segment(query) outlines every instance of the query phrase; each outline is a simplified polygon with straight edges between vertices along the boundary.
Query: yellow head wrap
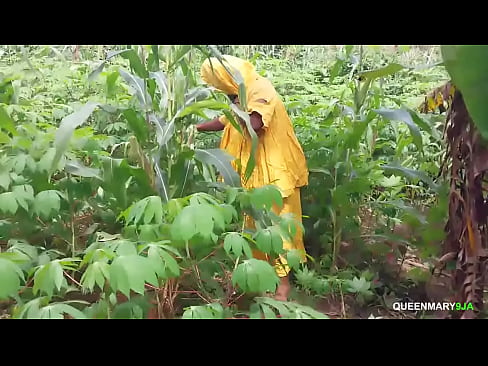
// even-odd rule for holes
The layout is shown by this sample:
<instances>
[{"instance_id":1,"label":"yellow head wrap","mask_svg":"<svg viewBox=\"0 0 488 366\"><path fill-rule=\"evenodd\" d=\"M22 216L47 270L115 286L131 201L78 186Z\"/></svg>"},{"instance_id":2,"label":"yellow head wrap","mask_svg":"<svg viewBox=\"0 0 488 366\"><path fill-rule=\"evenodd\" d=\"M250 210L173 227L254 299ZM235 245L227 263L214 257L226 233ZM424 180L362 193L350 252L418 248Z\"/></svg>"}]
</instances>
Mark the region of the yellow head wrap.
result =
<instances>
[{"instance_id":1,"label":"yellow head wrap","mask_svg":"<svg viewBox=\"0 0 488 366\"><path fill-rule=\"evenodd\" d=\"M201 68L201 77L204 82L229 95L238 95L238 85L232 76L217 58L209 58L211 59L206 59ZM253 65L248 61L229 55L223 56L224 64L231 73L239 72L244 80L246 87L259 77Z\"/></svg>"}]
</instances>

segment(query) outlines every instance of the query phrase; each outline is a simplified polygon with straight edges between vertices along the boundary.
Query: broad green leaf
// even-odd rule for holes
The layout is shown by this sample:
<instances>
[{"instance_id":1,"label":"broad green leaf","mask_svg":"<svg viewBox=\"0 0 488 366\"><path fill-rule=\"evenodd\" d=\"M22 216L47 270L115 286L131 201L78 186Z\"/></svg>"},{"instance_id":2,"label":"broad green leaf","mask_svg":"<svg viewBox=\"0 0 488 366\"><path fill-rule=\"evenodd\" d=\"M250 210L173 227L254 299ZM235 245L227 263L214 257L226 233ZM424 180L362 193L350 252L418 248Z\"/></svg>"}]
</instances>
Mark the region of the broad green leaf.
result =
<instances>
[{"instance_id":1,"label":"broad green leaf","mask_svg":"<svg viewBox=\"0 0 488 366\"><path fill-rule=\"evenodd\" d=\"M28 155L21 153L14 157L13 162L13 170L18 174L22 174L26 166Z\"/></svg>"},{"instance_id":2,"label":"broad green leaf","mask_svg":"<svg viewBox=\"0 0 488 366\"><path fill-rule=\"evenodd\" d=\"M381 78L386 76L391 75L399 71L404 69L405 67L399 64L393 63L384 67L373 70L362 72L358 75L360 78L369 79Z\"/></svg>"},{"instance_id":3,"label":"broad green leaf","mask_svg":"<svg viewBox=\"0 0 488 366\"><path fill-rule=\"evenodd\" d=\"M0 195L0 211L1 211L6 214L9 213L14 216L17 211L18 207L17 199L16 201L15 197L15 194L12 192L6 192L1 194Z\"/></svg>"},{"instance_id":4,"label":"broad green leaf","mask_svg":"<svg viewBox=\"0 0 488 366\"><path fill-rule=\"evenodd\" d=\"M283 199L279 189L276 186L268 185L262 187L256 188L250 191L250 201L253 207L257 209L262 209L271 210L275 204L280 209L283 205Z\"/></svg>"},{"instance_id":5,"label":"broad green leaf","mask_svg":"<svg viewBox=\"0 0 488 366\"><path fill-rule=\"evenodd\" d=\"M0 106L0 128L3 129L8 132L15 136L15 135L19 135L18 134L16 130L14 121L12 119L7 112L3 106Z\"/></svg>"},{"instance_id":6,"label":"broad green leaf","mask_svg":"<svg viewBox=\"0 0 488 366\"><path fill-rule=\"evenodd\" d=\"M6 191L9 188L11 181L10 173L8 167L4 166L0 166L0 187L4 188Z\"/></svg>"},{"instance_id":7,"label":"broad green leaf","mask_svg":"<svg viewBox=\"0 0 488 366\"><path fill-rule=\"evenodd\" d=\"M398 109L400 110L384 109L378 109L374 111L379 114L385 118L391 120L395 120L402 121L406 123L409 129L412 136L414 142L419 152L423 151L422 137L419 129L417 125L413 120L411 114L406 110Z\"/></svg>"},{"instance_id":8,"label":"broad green leaf","mask_svg":"<svg viewBox=\"0 0 488 366\"><path fill-rule=\"evenodd\" d=\"M114 96L116 87L116 82L119 76L119 73L116 71L113 72L107 75L106 79L107 95L109 98Z\"/></svg>"},{"instance_id":9,"label":"broad green leaf","mask_svg":"<svg viewBox=\"0 0 488 366\"><path fill-rule=\"evenodd\" d=\"M181 118L186 116L190 114L199 114L200 111L204 109L220 110L225 109L229 109L229 108L228 104L213 100L204 100L192 104L179 113L178 117Z\"/></svg>"},{"instance_id":10,"label":"broad green leaf","mask_svg":"<svg viewBox=\"0 0 488 366\"><path fill-rule=\"evenodd\" d=\"M155 158L153 158L154 167L156 180L156 187L160 196L164 201L165 203L169 201L170 199L168 186L167 182L167 178L165 174L161 169L158 162L157 162Z\"/></svg>"},{"instance_id":11,"label":"broad green leaf","mask_svg":"<svg viewBox=\"0 0 488 366\"><path fill-rule=\"evenodd\" d=\"M201 306L192 306L186 309L183 314L182 319L223 319L223 310L222 305L217 303L210 304Z\"/></svg>"},{"instance_id":12,"label":"broad green leaf","mask_svg":"<svg viewBox=\"0 0 488 366\"><path fill-rule=\"evenodd\" d=\"M288 237L289 240L292 240L296 235L298 227L302 226L297 220L296 219L294 214L292 213L287 213L289 214L284 214L280 216L281 220L279 225L284 234ZM302 227L302 231L303 231L303 227Z\"/></svg>"},{"instance_id":13,"label":"broad green leaf","mask_svg":"<svg viewBox=\"0 0 488 366\"><path fill-rule=\"evenodd\" d=\"M371 284L371 282L366 281L364 277L358 278L356 277L352 280L347 280L346 285L347 283L347 289L349 292L363 294L367 292L370 288Z\"/></svg>"},{"instance_id":14,"label":"broad green leaf","mask_svg":"<svg viewBox=\"0 0 488 366\"><path fill-rule=\"evenodd\" d=\"M234 257L240 257L244 253L248 259L252 258L252 252L250 247L246 239L242 237L238 232L232 232L227 234L224 240L224 249L229 255L232 253Z\"/></svg>"},{"instance_id":15,"label":"broad green leaf","mask_svg":"<svg viewBox=\"0 0 488 366\"><path fill-rule=\"evenodd\" d=\"M119 69L119 73L124 80L135 92L138 100L143 110L147 110L152 104L151 98L147 90L146 85L144 80L137 76L127 72L122 69Z\"/></svg>"},{"instance_id":16,"label":"broad green leaf","mask_svg":"<svg viewBox=\"0 0 488 366\"><path fill-rule=\"evenodd\" d=\"M109 264L105 262L98 261L89 265L83 274L81 281L82 287L91 291L89 292L93 292L95 284L102 290L104 290L105 281L107 280L110 281Z\"/></svg>"},{"instance_id":17,"label":"broad green leaf","mask_svg":"<svg viewBox=\"0 0 488 366\"><path fill-rule=\"evenodd\" d=\"M295 249L287 251L286 255L287 263L290 268L295 270L299 269L302 258L301 252L298 250Z\"/></svg>"},{"instance_id":18,"label":"broad green leaf","mask_svg":"<svg viewBox=\"0 0 488 366\"><path fill-rule=\"evenodd\" d=\"M90 178L96 178L100 180L102 180L101 176L100 175L100 170L84 166L81 162L76 160L71 160L73 161L67 161L65 165L65 170L70 174L77 176L85 177Z\"/></svg>"},{"instance_id":19,"label":"broad green leaf","mask_svg":"<svg viewBox=\"0 0 488 366\"><path fill-rule=\"evenodd\" d=\"M60 193L55 190L47 190L38 193L34 200L33 209L35 214L39 215L41 217L46 219L59 212L60 208Z\"/></svg>"},{"instance_id":20,"label":"broad green leaf","mask_svg":"<svg viewBox=\"0 0 488 366\"><path fill-rule=\"evenodd\" d=\"M148 77L148 73L144 65L139 57L135 49L131 49L126 52L122 53L122 57L129 60L131 69L141 78L146 78Z\"/></svg>"},{"instance_id":21,"label":"broad green leaf","mask_svg":"<svg viewBox=\"0 0 488 366\"><path fill-rule=\"evenodd\" d=\"M111 286L114 291L119 291L130 298L130 290L140 294L144 294L145 284L146 282L158 287L158 283L155 271L149 259L136 255L130 255L117 257L110 266L110 278Z\"/></svg>"},{"instance_id":22,"label":"broad green leaf","mask_svg":"<svg viewBox=\"0 0 488 366\"><path fill-rule=\"evenodd\" d=\"M252 258L244 261L238 265L232 276L232 281L234 285L238 285L244 292L263 292L267 291L274 292L279 282L279 279L273 267L268 263L264 261Z\"/></svg>"},{"instance_id":23,"label":"broad green leaf","mask_svg":"<svg viewBox=\"0 0 488 366\"><path fill-rule=\"evenodd\" d=\"M342 59L337 59L332 68L330 72L329 83L331 83L332 84L334 80L342 69L344 62L344 60Z\"/></svg>"},{"instance_id":24,"label":"broad green leaf","mask_svg":"<svg viewBox=\"0 0 488 366\"><path fill-rule=\"evenodd\" d=\"M18 266L18 265L7 259L0 257L0 299L4 300L9 298L11 296L16 295L20 288L20 281L24 279L24 275L22 271Z\"/></svg>"},{"instance_id":25,"label":"broad green leaf","mask_svg":"<svg viewBox=\"0 0 488 366\"><path fill-rule=\"evenodd\" d=\"M34 275L34 283L33 290L34 294L41 292L46 294L50 297L52 297L54 289L60 291L62 287L67 286L66 280L64 277L63 270L59 261L60 260L55 260L43 265L39 266Z\"/></svg>"},{"instance_id":26,"label":"broad green leaf","mask_svg":"<svg viewBox=\"0 0 488 366\"><path fill-rule=\"evenodd\" d=\"M427 122L415 111L409 108L406 108L407 112L408 111L412 118L413 122L414 122L421 128L425 131L430 133L431 135L433 132L433 130L431 125Z\"/></svg>"},{"instance_id":27,"label":"broad green leaf","mask_svg":"<svg viewBox=\"0 0 488 366\"><path fill-rule=\"evenodd\" d=\"M57 169L61 168L62 164L58 164L62 157L61 155L60 158L55 164L54 161L55 157L56 159L56 148L49 148L41 158L38 163L37 166L37 171L41 172L45 172L49 173L50 170Z\"/></svg>"},{"instance_id":28,"label":"broad green leaf","mask_svg":"<svg viewBox=\"0 0 488 366\"><path fill-rule=\"evenodd\" d=\"M140 225L138 228L138 237L140 241L146 242L150 242L159 240L161 236L160 231L159 232L160 225L154 224L143 224L145 225Z\"/></svg>"},{"instance_id":29,"label":"broad green leaf","mask_svg":"<svg viewBox=\"0 0 488 366\"><path fill-rule=\"evenodd\" d=\"M180 275L180 269L175 259L168 252L166 246L155 244L149 244L148 255L147 257L153 266L155 271L159 277L165 278L176 277Z\"/></svg>"},{"instance_id":30,"label":"broad green leaf","mask_svg":"<svg viewBox=\"0 0 488 366\"><path fill-rule=\"evenodd\" d=\"M152 196L147 198L148 202L147 206L145 210L144 219L144 223L148 224L154 221L154 222L158 224L162 224L163 220L163 211L161 198L158 196Z\"/></svg>"},{"instance_id":31,"label":"broad green leaf","mask_svg":"<svg viewBox=\"0 0 488 366\"><path fill-rule=\"evenodd\" d=\"M127 121L128 125L130 129L134 134L139 142L140 143L146 143L149 133L148 124L143 116L139 113L132 109L127 109L122 112Z\"/></svg>"},{"instance_id":32,"label":"broad green leaf","mask_svg":"<svg viewBox=\"0 0 488 366\"><path fill-rule=\"evenodd\" d=\"M41 309L41 318L44 318L43 314L45 313L49 314L48 319L64 319L64 314L67 314L71 316L76 319L86 319L86 315L82 312L74 307L65 303L55 303L47 306Z\"/></svg>"},{"instance_id":33,"label":"broad green leaf","mask_svg":"<svg viewBox=\"0 0 488 366\"><path fill-rule=\"evenodd\" d=\"M236 117L235 119L233 112L232 114L229 110L223 110L222 112L234 128L242 135L243 135L243 131L240 123L236 121Z\"/></svg>"},{"instance_id":34,"label":"broad green leaf","mask_svg":"<svg viewBox=\"0 0 488 366\"><path fill-rule=\"evenodd\" d=\"M56 153L52 162L51 166L51 170L56 169L59 161L64 153L68 147L70 141L74 130L85 122L99 105L99 103L89 102L77 111L63 118L57 131L55 137L54 145L56 149Z\"/></svg>"},{"instance_id":35,"label":"broad green leaf","mask_svg":"<svg viewBox=\"0 0 488 366\"><path fill-rule=\"evenodd\" d=\"M241 186L240 178L238 174L234 169L231 164L234 158L224 151L220 149L195 149L195 158L203 163L215 166L215 168L219 171L223 178L225 183L231 186L236 187Z\"/></svg>"},{"instance_id":36,"label":"broad green leaf","mask_svg":"<svg viewBox=\"0 0 488 366\"><path fill-rule=\"evenodd\" d=\"M158 87L161 95L160 100L160 105L159 103L160 109L163 111L167 109L169 98L168 84L166 76L162 71L158 71L156 72L151 72L149 73L149 77L155 80Z\"/></svg>"},{"instance_id":37,"label":"broad green leaf","mask_svg":"<svg viewBox=\"0 0 488 366\"><path fill-rule=\"evenodd\" d=\"M245 122L246 127L248 132L251 137L251 153L245 169L244 176L244 181L247 182L251 176L253 172L256 165L256 156L258 144L258 138L250 122L250 118L248 114L241 110L234 104L232 104L231 107L234 113ZM239 94L240 102L244 109L244 105L241 99L241 94Z\"/></svg>"},{"instance_id":38,"label":"broad green leaf","mask_svg":"<svg viewBox=\"0 0 488 366\"><path fill-rule=\"evenodd\" d=\"M11 138L5 133L1 131L0 132L0 144L7 144L11 142Z\"/></svg>"},{"instance_id":39,"label":"broad green leaf","mask_svg":"<svg viewBox=\"0 0 488 366\"><path fill-rule=\"evenodd\" d=\"M137 202L127 210L129 213L127 217L127 222L128 224L132 222L137 225L139 223L145 212L146 208L148 204L148 197Z\"/></svg>"},{"instance_id":40,"label":"broad green leaf","mask_svg":"<svg viewBox=\"0 0 488 366\"><path fill-rule=\"evenodd\" d=\"M12 189L12 193L14 194L15 198L20 206L27 212L29 211L29 203L32 203L34 200L34 191L31 185L19 185L17 186L13 186Z\"/></svg>"},{"instance_id":41,"label":"broad green leaf","mask_svg":"<svg viewBox=\"0 0 488 366\"><path fill-rule=\"evenodd\" d=\"M175 130L175 125L174 120L169 122L165 122L153 114L150 114L149 117L150 122L152 122L156 128L156 135L158 143L160 147L166 146L174 134Z\"/></svg>"},{"instance_id":42,"label":"broad green leaf","mask_svg":"<svg viewBox=\"0 0 488 366\"><path fill-rule=\"evenodd\" d=\"M385 177L379 182L382 187L388 188L400 186L402 184L401 177L400 177L393 175L388 178L389 177Z\"/></svg>"},{"instance_id":43,"label":"broad green leaf","mask_svg":"<svg viewBox=\"0 0 488 366\"><path fill-rule=\"evenodd\" d=\"M458 88L462 95L470 116L484 138L488 140L488 107L485 98L488 93L488 65L486 61L488 58L488 46L484 45L442 45L441 51L445 67L452 79L454 85Z\"/></svg>"},{"instance_id":44,"label":"broad green leaf","mask_svg":"<svg viewBox=\"0 0 488 366\"><path fill-rule=\"evenodd\" d=\"M397 164L385 164L380 167L385 170L385 172L396 174L406 177L410 179L417 179L422 181L429 185L429 187L435 191L439 189L440 187L438 184L434 183L432 179L424 172L403 167Z\"/></svg>"},{"instance_id":45,"label":"broad green leaf","mask_svg":"<svg viewBox=\"0 0 488 366\"><path fill-rule=\"evenodd\" d=\"M255 299L256 303L261 309L265 315L265 318L268 318L267 314L269 314L270 318L275 318L274 311L272 315L270 311L272 308L277 309L282 319L329 319L326 315L315 310L310 307L290 302L284 302L278 301L274 299L265 297L259 297Z\"/></svg>"},{"instance_id":46,"label":"broad green leaf","mask_svg":"<svg viewBox=\"0 0 488 366\"><path fill-rule=\"evenodd\" d=\"M211 237L215 229L225 230L225 220L220 210L215 206L208 204L197 204L183 208L174 221L170 229L171 235L174 240L180 240L184 241L189 240L195 236L199 235L206 238Z\"/></svg>"},{"instance_id":47,"label":"broad green leaf","mask_svg":"<svg viewBox=\"0 0 488 366\"><path fill-rule=\"evenodd\" d=\"M31 245L28 243L22 240L15 240L11 239L9 242L9 247L7 252L19 253L20 254L27 256L29 260L33 261L37 259L38 255L38 247L36 246Z\"/></svg>"},{"instance_id":48,"label":"broad green leaf","mask_svg":"<svg viewBox=\"0 0 488 366\"><path fill-rule=\"evenodd\" d=\"M283 241L278 227L268 227L268 228L258 231L255 237L256 243L258 249L266 253L282 254L284 252L283 247Z\"/></svg>"}]
</instances>

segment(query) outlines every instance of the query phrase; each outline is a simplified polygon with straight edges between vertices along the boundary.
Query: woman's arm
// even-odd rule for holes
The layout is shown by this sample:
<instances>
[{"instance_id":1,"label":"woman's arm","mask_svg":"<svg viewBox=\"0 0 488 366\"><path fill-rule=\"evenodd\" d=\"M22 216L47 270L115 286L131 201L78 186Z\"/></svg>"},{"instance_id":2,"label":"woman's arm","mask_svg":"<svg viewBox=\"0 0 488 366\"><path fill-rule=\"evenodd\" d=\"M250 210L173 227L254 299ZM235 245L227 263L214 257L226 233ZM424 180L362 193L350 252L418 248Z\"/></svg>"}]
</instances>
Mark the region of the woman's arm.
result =
<instances>
[{"instance_id":1,"label":"woman's arm","mask_svg":"<svg viewBox=\"0 0 488 366\"><path fill-rule=\"evenodd\" d=\"M225 126L220 122L218 118L215 118L215 119L202 123L196 126L197 130L197 131L202 132L219 131L223 130Z\"/></svg>"}]
</instances>

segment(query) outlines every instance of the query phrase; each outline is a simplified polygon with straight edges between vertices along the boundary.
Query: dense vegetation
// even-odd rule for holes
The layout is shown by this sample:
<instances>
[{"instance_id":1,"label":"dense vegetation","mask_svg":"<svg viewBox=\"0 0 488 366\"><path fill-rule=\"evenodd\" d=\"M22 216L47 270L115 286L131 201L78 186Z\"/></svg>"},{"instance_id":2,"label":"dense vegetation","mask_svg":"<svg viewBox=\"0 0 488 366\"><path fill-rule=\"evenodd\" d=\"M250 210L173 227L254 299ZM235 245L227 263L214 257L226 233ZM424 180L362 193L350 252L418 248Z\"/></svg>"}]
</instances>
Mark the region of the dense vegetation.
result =
<instances>
[{"instance_id":1,"label":"dense vegetation","mask_svg":"<svg viewBox=\"0 0 488 366\"><path fill-rule=\"evenodd\" d=\"M331 47L281 46L129 46L16 46L0 48L0 294L3 317L22 318L174 318L228 318L245 316L273 318L378 317L427 317L433 314L392 311L393 301L440 301L447 298L446 275L437 273L449 203L448 180L440 174L446 151L443 139L448 94L435 91L450 79L443 65L439 47L400 46L396 47L357 46ZM298 253L285 253L294 273L293 302L280 302L254 294L273 290L279 281L270 264L251 257L253 247L274 255L282 254L281 236L293 234L291 218L274 216L269 208L282 198L273 186L248 191L240 187L238 176L229 167L230 157L218 149L219 134L196 134L195 124L231 110L226 98L201 84L198 71L204 58L221 52L250 59L261 74L269 78L283 98L308 161L311 183L302 191L305 237L310 262L300 266ZM260 224L254 233L243 230L243 215L252 215Z\"/></svg>"}]
</instances>

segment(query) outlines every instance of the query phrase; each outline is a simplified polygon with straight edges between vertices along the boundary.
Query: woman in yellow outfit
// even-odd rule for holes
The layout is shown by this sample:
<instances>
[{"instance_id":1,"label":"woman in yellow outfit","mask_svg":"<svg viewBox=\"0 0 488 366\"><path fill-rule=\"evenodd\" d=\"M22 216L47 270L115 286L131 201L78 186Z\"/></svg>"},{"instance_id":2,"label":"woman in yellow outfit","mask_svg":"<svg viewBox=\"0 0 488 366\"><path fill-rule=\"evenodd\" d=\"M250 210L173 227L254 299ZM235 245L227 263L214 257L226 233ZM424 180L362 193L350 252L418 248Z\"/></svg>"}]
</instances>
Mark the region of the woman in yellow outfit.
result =
<instances>
[{"instance_id":1,"label":"woman in yellow outfit","mask_svg":"<svg viewBox=\"0 0 488 366\"><path fill-rule=\"evenodd\" d=\"M237 70L243 78L246 87L247 111L250 116L250 122L259 139L256 157L256 166L251 177L246 182L242 181L244 188L255 188L270 184L277 186L281 191L283 199L283 208L274 207L274 212L278 214L293 213L297 221L301 222L302 216L300 197L300 187L308 185L308 171L303 151L295 135L292 124L282 101L270 81L258 74L252 64L247 61L231 56L223 56L224 63L230 71ZM241 172L244 172L251 153L251 137L244 127L244 137L229 122L224 115L213 120L197 125L197 131L217 131L224 130L220 147L241 162ZM213 58L204 62L201 68L201 76L203 81L228 95L233 103L239 104L238 93L238 86L226 69L217 59ZM275 295L276 300L287 301L290 288L288 275L290 271L285 259L281 256L274 264L277 273L281 280ZM293 242L283 239L283 246L285 250L297 249L303 253L302 261L306 261L302 230L298 228ZM267 255L256 250L253 254L258 259L268 260ZM245 221L247 227L254 227L253 221L249 219ZM232 162L235 169L236 164Z\"/></svg>"}]
</instances>

